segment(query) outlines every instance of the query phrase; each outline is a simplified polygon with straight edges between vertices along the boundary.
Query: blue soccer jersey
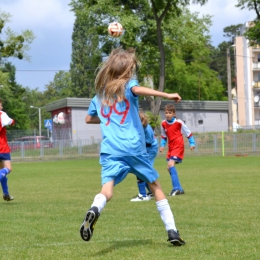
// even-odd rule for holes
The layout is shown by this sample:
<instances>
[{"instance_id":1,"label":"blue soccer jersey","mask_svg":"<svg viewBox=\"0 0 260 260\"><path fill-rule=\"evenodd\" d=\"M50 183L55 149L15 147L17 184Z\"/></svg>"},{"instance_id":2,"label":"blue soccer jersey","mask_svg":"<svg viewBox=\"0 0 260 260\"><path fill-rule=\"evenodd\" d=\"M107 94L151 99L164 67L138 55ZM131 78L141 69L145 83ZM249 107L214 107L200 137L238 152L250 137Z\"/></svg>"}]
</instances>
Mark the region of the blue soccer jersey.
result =
<instances>
[{"instance_id":1,"label":"blue soccer jersey","mask_svg":"<svg viewBox=\"0 0 260 260\"><path fill-rule=\"evenodd\" d=\"M115 102L113 106L109 107L101 104L101 101L96 95L92 100L87 113L91 116L99 116L102 134L103 139L101 145L101 149L100 153L109 154L119 156L135 156L147 153L146 152L146 149L144 131L139 116L139 107L138 96L131 92L131 88L138 85L138 80L132 79L126 84L125 89L125 97L124 101L120 102Z\"/></svg>"},{"instance_id":2,"label":"blue soccer jersey","mask_svg":"<svg viewBox=\"0 0 260 260\"><path fill-rule=\"evenodd\" d=\"M158 142L155 136L154 131L150 125L148 124L144 129L146 145L146 149L150 159L152 166L154 163L154 161L157 155L158 151Z\"/></svg>"}]
</instances>

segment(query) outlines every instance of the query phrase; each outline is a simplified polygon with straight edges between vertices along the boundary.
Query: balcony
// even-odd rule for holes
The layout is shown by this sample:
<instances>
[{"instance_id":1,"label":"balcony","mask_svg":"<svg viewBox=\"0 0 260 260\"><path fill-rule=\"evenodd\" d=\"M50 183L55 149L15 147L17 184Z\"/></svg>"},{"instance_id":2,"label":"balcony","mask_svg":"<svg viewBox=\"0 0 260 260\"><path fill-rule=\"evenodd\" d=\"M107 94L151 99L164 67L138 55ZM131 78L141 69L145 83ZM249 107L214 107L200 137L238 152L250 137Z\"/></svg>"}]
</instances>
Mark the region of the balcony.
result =
<instances>
[{"instance_id":1,"label":"balcony","mask_svg":"<svg viewBox=\"0 0 260 260\"><path fill-rule=\"evenodd\" d=\"M254 81L253 84L253 90L256 91L260 91L260 81Z\"/></svg>"},{"instance_id":2,"label":"balcony","mask_svg":"<svg viewBox=\"0 0 260 260\"><path fill-rule=\"evenodd\" d=\"M253 62L253 67L252 65L253 70L260 70L260 62Z\"/></svg>"}]
</instances>

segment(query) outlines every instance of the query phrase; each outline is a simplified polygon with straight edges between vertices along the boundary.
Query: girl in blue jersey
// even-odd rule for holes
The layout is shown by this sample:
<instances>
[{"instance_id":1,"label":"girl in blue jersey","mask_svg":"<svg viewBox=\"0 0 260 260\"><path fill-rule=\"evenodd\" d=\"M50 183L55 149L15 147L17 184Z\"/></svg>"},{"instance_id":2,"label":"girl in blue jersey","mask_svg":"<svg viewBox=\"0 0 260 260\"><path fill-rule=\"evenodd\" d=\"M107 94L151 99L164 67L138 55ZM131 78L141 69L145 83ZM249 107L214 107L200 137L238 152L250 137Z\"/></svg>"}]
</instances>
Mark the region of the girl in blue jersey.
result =
<instances>
[{"instance_id":1,"label":"girl in blue jersey","mask_svg":"<svg viewBox=\"0 0 260 260\"><path fill-rule=\"evenodd\" d=\"M176 93L170 94L139 86L137 81L134 77L138 61L135 55L134 49L125 50L120 47L112 51L110 55L100 68L95 81L96 96L91 101L86 118L86 123L100 124L103 138L100 150L101 177L102 187L100 193L96 195L90 209L87 212L80 229L80 234L83 240L89 241L93 235L94 227L100 214L108 201L112 198L114 186L119 183L126 177L129 172L133 173L143 181L147 182L156 200L156 205L162 220L168 233L168 241L176 246L184 245L185 241L179 236L171 209L158 181L159 176L155 169L153 168L146 150L144 130L138 114L139 110L138 99L139 95L160 97L169 99L177 102L181 100L180 96Z\"/></svg>"},{"instance_id":2,"label":"girl in blue jersey","mask_svg":"<svg viewBox=\"0 0 260 260\"><path fill-rule=\"evenodd\" d=\"M152 165L154 164L154 161L158 152L158 142L155 136L154 131L150 124L148 124L148 119L145 113L141 111L138 113L144 130L145 136L146 149L149 157L149 159ZM148 201L152 199L153 195L149 187L149 185L142 180L137 177L137 184L139 192L137 196L130 200L132 202L137 202ZM146 190L147 188L148 192L147 194Z\"/></svg>"}]
</instances>

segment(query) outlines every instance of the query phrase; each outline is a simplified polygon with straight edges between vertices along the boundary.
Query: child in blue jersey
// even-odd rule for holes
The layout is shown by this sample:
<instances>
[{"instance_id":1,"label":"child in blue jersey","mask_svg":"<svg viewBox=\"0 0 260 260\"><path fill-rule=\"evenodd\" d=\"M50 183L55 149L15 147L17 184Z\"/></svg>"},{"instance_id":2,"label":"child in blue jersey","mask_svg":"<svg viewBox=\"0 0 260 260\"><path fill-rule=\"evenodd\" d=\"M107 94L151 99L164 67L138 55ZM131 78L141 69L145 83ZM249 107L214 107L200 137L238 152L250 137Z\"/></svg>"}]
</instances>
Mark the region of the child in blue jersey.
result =
<instances>
[{"instance_id":1,"label":"child in blue jersey","mask_svg":"<svg viewBox=\"0 0 260 260\"><path fill-rule=\"evenodd\" d=\"M153 168L146 151L145 138L143 127L139 117L139 108L138 99L139 95L160 97L169 99L177 102L181 100L180 96L176 93L170 94L139 86L137 81L134 77L138 61L135 55L134 49L125 50L120 47L112 51L110 55L100 68L95 81L96 96L91 101L86 118L86 123L96 124L100 124L103 138L100 150L101 177L102 187L100 193L96 195L90 208L87 212L80 229L80 235L84 241L89 241L93 235L94 227L99 217L107 202L112 198L114 186L121 182L126 177L128 173L133 173L143 181L147 182L155 198L157 209L168 233L168 241L176 246L184 245L185 241L181 238L177 230L171 209L158 181L159 176L155 169Z\"/></svg>"},{"instance_id":2,"label":"child in blue jersey","mask_svg":"<svg viewBox=\"0 0 260 260\"><path fill-rule=\"evenodd\" d=\"M154 162L154 161L158 152L158 142L155 136L154 131L148 122L148 119L144 112L140 111L139 114L140 119L144 130L145 136L146 148L149 158L150 161L153 166ZM139 192L139 194L134 198L129 201L134 202L148 201L152 199L153 195L149 187L149 185L137 177L137 184ZM146 190L147 188L148 192L147 194Z\"/></svg>"}]
</instances>

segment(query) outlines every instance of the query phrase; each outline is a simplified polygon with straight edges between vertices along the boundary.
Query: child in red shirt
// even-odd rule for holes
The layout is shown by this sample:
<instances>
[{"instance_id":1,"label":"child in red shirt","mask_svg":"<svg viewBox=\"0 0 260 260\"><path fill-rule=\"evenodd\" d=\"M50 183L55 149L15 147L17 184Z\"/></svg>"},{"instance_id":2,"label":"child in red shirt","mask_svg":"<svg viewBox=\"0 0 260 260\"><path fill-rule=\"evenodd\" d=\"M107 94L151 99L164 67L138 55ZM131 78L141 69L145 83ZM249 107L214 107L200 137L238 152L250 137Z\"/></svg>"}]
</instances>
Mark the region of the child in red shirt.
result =
<instances>
[{"instance_id":1,"label":"child in red shirt","mask_svg":"<svg viewBox=\"0 0 260 260\"><path fill-rule=\"evenodd\" d=\"M8 188L6 175L11 172L12 168L11 167L11 163L10 148L8 144L6 134L6 130L5 126L12 125L14 125L14 120L9 117L6 113L2 111L3 107L2 105L2 101L0 98L0 180L3 192L3 199L7 201L10 201L14 199L9 193Z\"/></svg>"},{"instance_id":2,"label":"child in red shirt","mask_svg":"<svg viewBox=\"0 0 260 260\"><path fill-rule=\"evenodd\" d=\"M184 155L184 146L183 133L188 139L190 144L190 148L192 151L195 147L195 142L191 132L182 120L176 118L176 111L175 106L171 104L167 104L164 109L165 113L166 120L163 120L161 126L161 143L160 152L164 152L164 147L168 140L168 151L167 156L168 166L168 170L170 174L173 188L169 195L172 196L184 194L184 191L181 185L179 180L177 171L175 167L175 163L177 164L182 162Z\"/></svg>"}]
</instances>

